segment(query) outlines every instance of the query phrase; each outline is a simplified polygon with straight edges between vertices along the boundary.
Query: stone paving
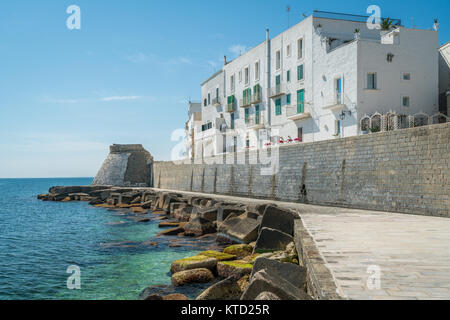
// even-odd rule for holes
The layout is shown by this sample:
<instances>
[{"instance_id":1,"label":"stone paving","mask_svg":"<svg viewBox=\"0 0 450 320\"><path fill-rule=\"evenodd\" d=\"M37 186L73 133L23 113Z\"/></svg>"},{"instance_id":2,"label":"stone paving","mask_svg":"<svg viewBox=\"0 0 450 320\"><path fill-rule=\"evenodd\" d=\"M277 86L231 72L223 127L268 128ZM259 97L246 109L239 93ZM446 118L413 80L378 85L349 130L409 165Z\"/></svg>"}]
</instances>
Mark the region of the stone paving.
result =
<instances>
[{"instance_id":1,"label":"stone paving","mask_svg":"<svg viewBox=\"0 0 450 320\"><path fill-rule=\"evenodd\" d=\"M348 299L450 299L450 218L445 218L402 214L308 205L284 202L177 191L186 194L194 194L232 201L239 201L245 203L274 203L280 206L300 211L303 224L311 235L326 265L330 270L337 286L339 295Z\"/></svg>"}]
</instances>

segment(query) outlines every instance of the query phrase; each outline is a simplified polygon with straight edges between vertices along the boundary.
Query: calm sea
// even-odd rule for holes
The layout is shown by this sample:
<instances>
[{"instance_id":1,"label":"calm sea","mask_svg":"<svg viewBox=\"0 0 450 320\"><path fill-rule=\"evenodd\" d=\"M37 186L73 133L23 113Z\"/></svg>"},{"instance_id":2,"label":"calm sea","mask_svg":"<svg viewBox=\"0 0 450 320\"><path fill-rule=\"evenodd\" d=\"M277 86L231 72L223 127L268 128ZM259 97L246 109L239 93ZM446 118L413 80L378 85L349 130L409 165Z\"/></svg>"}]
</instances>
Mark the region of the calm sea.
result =
<instances>
[{"instance_id":1,"label":"calm sea","mask_svg":"<svg viewBox=\"0 0 450 320\"><path fill-rule=\"evenodd\" d=\"M168 240L154 238L158 231L157 220L148 223L137 223L129 221L117 213L101 208L95 208L85 203L78 202L64 203L38 201L35 195L48 192L49 187L57 185L89 185L93 180L89 178L73 178L68 179L0 179L0 299L137 299L140 292L145 288L152 285L170 285L170 265L173 260L196 254L201 250L197 247L170 248ZM79 266L81 271L81 290L68 290L66 282L70 275L66 272L69 265ZM158 247L143 245L144 241L158 241Z\"/></svg>"}]
</instances>

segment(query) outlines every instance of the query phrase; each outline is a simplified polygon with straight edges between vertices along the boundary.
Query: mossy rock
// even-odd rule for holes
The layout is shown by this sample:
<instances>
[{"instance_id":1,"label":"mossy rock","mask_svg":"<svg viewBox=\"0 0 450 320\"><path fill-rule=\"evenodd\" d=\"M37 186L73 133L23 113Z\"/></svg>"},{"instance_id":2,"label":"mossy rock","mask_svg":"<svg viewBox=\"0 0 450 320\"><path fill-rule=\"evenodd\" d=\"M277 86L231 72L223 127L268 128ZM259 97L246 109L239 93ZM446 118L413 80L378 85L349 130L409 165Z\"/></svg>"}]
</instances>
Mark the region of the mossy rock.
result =
<instances>
[{"instance_id":1,"label":"mossy rock","mask_svg":"<svg viewBox=\"0 0 450 320\"><path fill-rule=\"evenodd\" d=\"M226 278L228 277L241 278L245 275L251 273L253 266L249 261L243 260L236 260L232 261L224 261L218 262L217 267L218 276Z\"/></svg>"},{"instance_id":2,"label":"mossy rock","mask_svg":"<svg viewBox=\"0 0 450 320\"><path fill-rule=\"evenodd\" d=\"M193 269L201 268L205 268L213 271L216 267L218 261L216 258L212 258L207 256L198 255L174 261L171 266L170 272L175 273L182 271Z\"/></svg>"},{"instance_id":3,"label":"mossy rock","mask_svg":"<svg viewBox=\"0 0 450 320\"><path fill-rule=\"evenodd\" d=\"M253 251L253 247L251 245L245 244L234 244L236 245L232 245L224 249L224 251L225 253L234 255L240 258L243 257L250 255Z\"/></svg>"},{"instance_id":4,"label":"mossy rock","mask_svg":"<svg viewBox=\"0 0 450 320\"><path fill-rule=\"evenodd\" d=\"M251 254L241 259L241 260L246 261L251 264L252 264L252 266L255 261L260 255L261 254L254 253L256 254Z\"/></svg>"},{"instance_id":5,"label":"mossy rock","mask_svg":"<svg viewBox=\"0 0 450 320\"><path fill-rule=\"evenodd\" d=\"M235 255L221 252L216 251L212 250L207 250L209 251L200 252L198 255L214 258L218 260L219 261L224 261L233 260L237 257Z\"/></svg>"},{"instance_id":6,"label":"mossy rock","mask_svg":"<svg viewBox=\"0 0 450 320\"><path fill-rule=\"evenodd\" d=\"M196 268L198 269L193 269L177 272L172 275L172 285L177 286L182 286L186 284L195 283L206 283L214 281L214 276L212 272L208 269L204 268Z\"/></svg>"}]
</instances>

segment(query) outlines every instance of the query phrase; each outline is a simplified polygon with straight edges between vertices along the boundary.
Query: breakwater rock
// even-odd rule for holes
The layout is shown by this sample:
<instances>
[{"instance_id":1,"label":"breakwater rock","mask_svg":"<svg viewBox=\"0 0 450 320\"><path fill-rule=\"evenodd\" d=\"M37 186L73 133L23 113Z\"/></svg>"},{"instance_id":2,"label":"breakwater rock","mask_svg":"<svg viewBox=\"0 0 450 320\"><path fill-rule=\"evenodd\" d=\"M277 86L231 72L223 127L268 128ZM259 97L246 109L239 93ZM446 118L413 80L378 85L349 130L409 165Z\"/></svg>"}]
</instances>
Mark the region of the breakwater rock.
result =
<instances>
[{"instance_id":1,"label":"breakwater rock","mask_svg":"<svg viewBox=\"0 0 450 320\"><path fill-rule=\"evenodd\" d=\"M309 299L306 276L307 270L300 261L299 252L292 236L294 232L294 221L300 218L298 213L272 204L253 205L217 200L202 196L160 191L149 188L130 188L106 186L84 186L80 187L52 187L48 194L37 196L43 201L87 201L94 206L113 210L129 219L141 223L156 219L160 228L165 228L151 242L139 243L119 243L105 244L105 248L145 248L159 245L154 240L160 241L166 239L174 246L183 246L184 239L192 239L199 243L211 238L216 240L206 251L173 262L169 271L172 275L172 285L169 293L180 293L188 287L208 284L196 298L200 300L218 300L291 299L302 300ZM168 293L162 294L159 287L148 287L141 295L141 299L163 299Z\"/></svg>"},{"instance_id":2,"label":"breakwater rock","mask_svg":"<svg viewBox=\"0 0 450 320\"><path fill-rule=\"evenodd\" d=\"M134 187L145 187L152 186L153 156L139 144L131 145L119 145L115 144L110 147L110 152L96 176L93 182L93 185L108 185Z\"/></svg>"}]
</instances>

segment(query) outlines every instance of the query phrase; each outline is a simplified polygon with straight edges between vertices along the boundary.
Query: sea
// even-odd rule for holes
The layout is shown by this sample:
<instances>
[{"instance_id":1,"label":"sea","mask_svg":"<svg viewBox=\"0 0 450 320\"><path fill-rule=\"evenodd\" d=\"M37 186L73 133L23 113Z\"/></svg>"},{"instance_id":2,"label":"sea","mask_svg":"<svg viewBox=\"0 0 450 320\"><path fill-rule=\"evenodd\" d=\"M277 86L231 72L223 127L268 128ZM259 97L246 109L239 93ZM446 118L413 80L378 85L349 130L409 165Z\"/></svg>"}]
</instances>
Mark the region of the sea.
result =
<instances>
[{"instance_id":1,"label":"sea","mask_svg":"<svg viewBox=\"0 0 450 320\"><path fill-rule=\"evenodd\" d=\"M47 179L0 179L0 300L136 300L144 289L151 286L169 288L171 283L170 266L174 260L194 255L209 247L211 243L185 239L180 247L169 247L181 237L157 237L159 220L153 219L147 223L138 223L128 218L127 212L114 211L103 208L96 208L85 202L44 202L37 199L38 194L48 193L48 189L53 186L88 185L92 183L92 178L51 178ZM184 293L190 298L195 298L200 289L190 289Z\"/></svg>"}]
</instances>

